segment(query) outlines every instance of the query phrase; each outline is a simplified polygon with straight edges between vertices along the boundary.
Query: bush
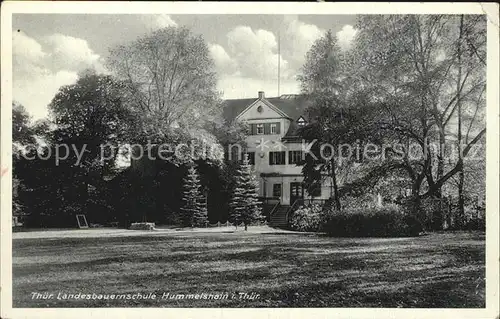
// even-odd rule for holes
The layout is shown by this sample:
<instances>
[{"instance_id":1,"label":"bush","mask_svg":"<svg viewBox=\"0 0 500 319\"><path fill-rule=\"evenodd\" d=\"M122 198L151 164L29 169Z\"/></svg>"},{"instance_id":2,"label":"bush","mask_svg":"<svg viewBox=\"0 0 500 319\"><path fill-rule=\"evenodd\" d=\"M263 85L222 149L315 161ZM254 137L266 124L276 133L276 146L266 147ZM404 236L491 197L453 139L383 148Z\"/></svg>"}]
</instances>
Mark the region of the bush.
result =
<instances>
[{"instance_id":1,"label":"bush","mask_svg":"<svg viewBox=\"0 0 500 319\"><path fill-rule=\"evenodd\" d=\"M364 193L358 196L351 196L347 195L343 197L342 198L342 209L344 210L359 209L369 209L369 210L377 208L377 204L375 195L368 193Z\"/></svg>"},{"instance_id":2,"label":"bush","mask_svg":"<svg viewBox=\"0 0 500 319\"><path fill-rule=\"evenodd\" d=\"M134 230L154 230L155 228L155 223L152 223L142 222L140 223L132 223L129 228L129 229Z\"/></svg>"},{"instance_id":3,"label":"bush","mask_svg":"<svg viewBox=\"0 0 500 319\"><path fill-rule=\"evenodd\" d=\"M329 236L342 237L393 237L418 236L423 229L421 224L416 218L404 212L399 206L392 205L380 208L364 209L348 209L341 211L329 211L320 230L327 233Z\"/></svg>"},{"instance_id":4,"label":"bush","mask_svg":"<svg viewBox=\"0 0 500 319\"><path fill-rule=\"evenodd\" d=\"M290 225L293 230L299 231L310 232L319 231L320 228L324 220L324 214L321 206L314 204L309 206L300 206L293 214L290 220Z\"/></svg>"},{"instance_id":5,"label":"bush","mask_svg":"<svg viewBox=\"0 0 500 319\"><path fill-rule=\"evenodd\" d=\"M78 228L78 224L75 215L69 214L52 215L42 214L31 214L23 217L23 226L27 228Z\"/></svg>"},{"instance_id":6,"label":"bush","mask_svg":"<svg viewBox=\"0 0 500 319\"><path fill-rule=\"evenodd\" d=\"M483 218L480 218L476 219L472 219L465 223L464 227L462 228L465 230L477 230L484 231L486 230L486 226L485 219Z\"/></svg>"}]
</instances>

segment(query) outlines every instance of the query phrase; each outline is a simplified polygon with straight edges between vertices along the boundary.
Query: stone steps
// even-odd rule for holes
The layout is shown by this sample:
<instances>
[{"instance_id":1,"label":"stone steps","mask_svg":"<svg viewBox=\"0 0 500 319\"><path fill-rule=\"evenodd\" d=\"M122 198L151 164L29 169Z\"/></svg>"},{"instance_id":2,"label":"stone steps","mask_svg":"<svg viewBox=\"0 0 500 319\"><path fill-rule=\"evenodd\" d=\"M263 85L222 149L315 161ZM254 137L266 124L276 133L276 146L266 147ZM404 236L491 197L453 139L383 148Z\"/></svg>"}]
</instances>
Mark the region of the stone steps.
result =
<instances>
[{"instance_id":1,"label":"stone steps","mask_svg":"<svg viewBox=\"0 0 500 319\"><path fill-rule=\"evenodd\" d=\"M277 208L275 212L271 215L269 225L272 227L276 227L283 228L288 226L287 213L290 208L290 206L281 206Z\"/></svg>"}]
</instances>

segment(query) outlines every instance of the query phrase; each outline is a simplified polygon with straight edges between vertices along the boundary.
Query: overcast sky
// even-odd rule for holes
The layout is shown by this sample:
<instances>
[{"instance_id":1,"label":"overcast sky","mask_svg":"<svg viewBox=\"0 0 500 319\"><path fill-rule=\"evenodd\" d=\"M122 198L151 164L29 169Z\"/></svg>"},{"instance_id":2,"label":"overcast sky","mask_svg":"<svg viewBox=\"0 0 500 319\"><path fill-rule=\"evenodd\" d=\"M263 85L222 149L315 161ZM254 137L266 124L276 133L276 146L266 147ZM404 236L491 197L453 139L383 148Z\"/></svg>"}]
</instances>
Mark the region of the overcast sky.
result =
<instances>
[{"instance_id":1,"label":"overcast sky","mask_svg":"<svg viewBox=\"0 0 500 319\"><path fill-rule=\"evenodd\" d=\"M188 26L194 33L201 34L207 43L217 67L219 81L218 87L223 93L223 98L235 98L256 97L259 90L265 91L267 96L277 96L277 73L278 57L281 64L282 77L280 89L280 94L299 93L298 83L294 79L303 63L305 54L316 39L329 29L338 37L341 45L347 48L355 33L356 16L350 15L167 15L118 15L96 14L92 15L58 14L14 14L13 22L13 98L27 108L35 120L47 116L47 106L60 86L74 83L80 70L92 67L99 71L105 71L105 60L110 48L130 41L155 29L168 26ZM280 56L278 54L278 34L281 42Z\"/></svg>"}]
</instances>

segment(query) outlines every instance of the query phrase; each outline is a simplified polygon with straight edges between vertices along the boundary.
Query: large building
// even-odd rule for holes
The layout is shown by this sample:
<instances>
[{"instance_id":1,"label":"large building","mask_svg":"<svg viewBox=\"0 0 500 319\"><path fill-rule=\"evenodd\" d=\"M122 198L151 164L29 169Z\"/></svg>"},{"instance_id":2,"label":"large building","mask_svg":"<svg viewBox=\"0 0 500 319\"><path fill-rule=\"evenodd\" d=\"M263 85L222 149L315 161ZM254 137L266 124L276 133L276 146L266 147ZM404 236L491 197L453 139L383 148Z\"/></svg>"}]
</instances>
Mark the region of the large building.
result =
<instances>
[{"instance_id":1,"label":"large building","mask_svg":"<svg viewBox=\"0 0 500 319\"><path fill-rule=\"evenodd\" d=\"M228 122L239 121L247 123L250 128L250 132L246 139L246 148L242 153L247 153L259 181L259 194L269 209L269 213L278 213L281 219L286 219L289 212L302 201L322 201L329 198L331 193L331 183L326 179L321 186L309 193L302 186L303 181L302 166L298 165L303 155L303 150L307 149L307 144L297 134L298 128L307 124L308 120L305 110L308 104L307 99L300 95L283 95L279 97L266 98L264 92L258 92L258 97L251 99L240 99L226 100L224 115ZM235 158L235 150L242 152L236 147L231 145L230 150L231 157Z\"/></svg>"}]
</instances>

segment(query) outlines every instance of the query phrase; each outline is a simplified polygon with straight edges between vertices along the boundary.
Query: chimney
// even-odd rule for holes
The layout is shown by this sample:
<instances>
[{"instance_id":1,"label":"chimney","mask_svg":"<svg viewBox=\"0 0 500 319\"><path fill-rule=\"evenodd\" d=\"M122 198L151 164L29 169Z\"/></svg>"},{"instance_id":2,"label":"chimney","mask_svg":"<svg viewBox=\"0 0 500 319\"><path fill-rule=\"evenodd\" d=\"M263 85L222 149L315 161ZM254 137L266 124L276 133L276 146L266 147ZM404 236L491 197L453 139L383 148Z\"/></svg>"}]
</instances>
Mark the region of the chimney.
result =
<instances>
[{"instance_id":1,"label":"chimney","mask_svg":"<svg viewBox=\"0 0 500 319\"><path fill-rule=\"evenodd\" d=\"M258 98L260 99L264 99L265 95L264 96L264 91L259 91L258 94Z\"/></svg>"}]
</instances>

